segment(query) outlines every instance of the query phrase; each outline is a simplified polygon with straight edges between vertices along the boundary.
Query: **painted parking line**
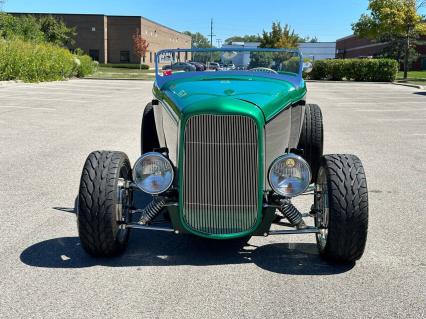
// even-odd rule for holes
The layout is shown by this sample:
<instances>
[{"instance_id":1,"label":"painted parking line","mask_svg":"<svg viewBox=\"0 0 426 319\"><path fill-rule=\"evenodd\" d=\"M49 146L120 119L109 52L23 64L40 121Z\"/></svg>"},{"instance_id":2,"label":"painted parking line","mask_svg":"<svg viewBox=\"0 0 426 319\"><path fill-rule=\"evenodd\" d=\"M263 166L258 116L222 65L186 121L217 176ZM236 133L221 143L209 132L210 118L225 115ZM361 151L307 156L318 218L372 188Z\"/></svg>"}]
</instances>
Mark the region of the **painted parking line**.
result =
<instances>
[{"instance_id":1,"label":"painted parking line","mask_svg":"<svg viewBox=\"0 0 426 319\"><path fill-rule=\"evenodd\" d=\"M83 92L87 93L91 92L99 94L101 94L104 92L112 92L111 88L105 86L100 89L95 89L89 88L86 86L53 86L48 87L31 87L24 89L26 90L21 90L18 92L26 92L31 91L36 93L37 92L44 92L44 90L55 91L57 90L67 92L75 92L77 88L79 92ZM141 89L139 88L113 88L113 91L116 91L122 93L126 91L138 91ZM19 91L14 91L17 92Z\"/></svg>"},{"instance_id":2,"label":"painted parking line","mask_svg":"<svg viewBox=\"0 0 426 319\"><path fill-rule=\"evenodd\" d=\"M420 106L419 110L420 109L424 109L422 102L408 101L400 102L402 101L388 101L384 102L381 102L380 105L381 107L386 108L399 107L402 105L408 105L411 107L416 106ZM376 103L360 102L337 102L333 105L333 107L337 106L338 107L348 107L357 108L355 107L367 109L367 107L372 106L377 106Z\"/></svg>"},{"instance_id":3,"label":"painted parking line","mask_svg":"<svg viewBox=\"0 0 426 319\"><path fill-rule=\"evenodd\" d=\"M383 112L387 113L398 112L402 112L409 113L415 111L426 111L426 108L422 108L418 109L412 108L408 109L409 108L405 109L352 109L355 111L360 112L364 112L368 113L372 112L373 113L377 112L379 113Z\"/></svg>"},{"instance_id":4,"label":"painted parking line","mask_svg":"<svg viewBox=\"0 0 426 319\"><path fill-rule=\"evenodd\" d=\"M396 121L394 122L401 121L405 121L409 122L410 121L416 122L418 121L423 122L425 121L426 123L426 118L383 118L381 119L372 119L375 121L385 122L392 121Z\"/></svg>"},{"instance_id":5,"label":"painted parking line","mask_svg":"<svg viewBox=\"0 0 426 319\"><path fill-rule=\"evenodd\" d=\"M89 97L93 97L100 98L98 97L107 98L111 98L115 96L113 95L108 95L100 93L96 94L90 93L85 94L85 92L55 92L49 91L51 92L9 92L11 93L6 95L4 94L0 94L0 98L14 98L18 99L22 97L31 96L33 96L37 98L44 98L44 96L53 96L51 97L67 96L71 97L75 96L83 98ZM107 92L111 94L111 91Z\"/></svg>"},{"instance_id":6,"label":"painted parking line","mask_svg":"<svg viewBox=\"0 0 426 319\"><path fill-rule=\"evenodd\" d=\"M33 100L42 101L57 101L61 102L86 103L89 101L85 100L70 99L54 98L46 98L28 97L24 97L20 96L18 97L1 97L0 100L14 99L12 100L15 101L24 100L28 100L35 101Z\"/></svg>"},{"instance_id":7,"label":"painted parking line","mask_svg":"<svg viewBox=\"0 0 426 319\"><path fill-rule=\"evenodd\" d=\"M41 110L55 111L57 110L56 108L42 107L34 107L16 106L4 105L0 105L0 108L4 108L9 109L9 108L14 109L24 109Z\"/></svg>"}]
</instances>

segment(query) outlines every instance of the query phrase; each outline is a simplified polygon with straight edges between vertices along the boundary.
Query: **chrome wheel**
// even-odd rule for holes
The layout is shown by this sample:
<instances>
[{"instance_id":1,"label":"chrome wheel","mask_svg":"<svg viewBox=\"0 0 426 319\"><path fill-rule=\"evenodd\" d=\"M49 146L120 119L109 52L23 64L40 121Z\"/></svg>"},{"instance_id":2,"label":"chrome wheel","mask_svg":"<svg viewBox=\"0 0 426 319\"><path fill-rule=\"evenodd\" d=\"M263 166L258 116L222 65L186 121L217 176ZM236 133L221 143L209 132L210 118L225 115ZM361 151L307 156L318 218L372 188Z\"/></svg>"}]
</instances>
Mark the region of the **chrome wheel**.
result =
<instances>
[{"instance_id":1,"label":"chrome wheel","mask_svg":"<svg viewBox=\"0 0 426 319\"><path fill-rule=\"evenodd\" d=\"M322 253L326 247L328 234L329 216L329 207L327 179L325 169L321 167L319 171L317 183L315 193L315 208L316 212L315 217L315 226L319 229L319 233L316 236L318 247Z\"/></svg>"}]
</instances>

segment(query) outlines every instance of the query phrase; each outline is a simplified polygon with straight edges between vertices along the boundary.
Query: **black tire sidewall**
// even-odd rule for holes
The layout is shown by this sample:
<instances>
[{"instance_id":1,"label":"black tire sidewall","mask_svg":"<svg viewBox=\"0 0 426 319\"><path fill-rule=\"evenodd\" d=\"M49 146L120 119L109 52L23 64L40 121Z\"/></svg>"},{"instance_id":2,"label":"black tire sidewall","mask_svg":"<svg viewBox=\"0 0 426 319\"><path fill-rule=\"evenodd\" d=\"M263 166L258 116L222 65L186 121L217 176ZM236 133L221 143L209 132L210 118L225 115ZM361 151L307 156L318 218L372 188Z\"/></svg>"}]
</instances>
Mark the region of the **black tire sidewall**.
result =
<instances>
[{"instance_id":1,"label":"black tire sidewall","mask_svg":"<svg viewBox=\"0 0 426 319\"><path fill-rule=\"evenodd\" d=\"M97 256L107 256L114 255L124 250L128 240L129 232L127 229L123 235L118 236L120 229L116 219L117 213L117 201L118 179L121 177L131 181L131 169L130 162L126 154L121 152L103 151L91 152L84 165L80 185L78 200L78 209L77 220L80 239L82 246L89 254Z\"/></svg>"},{"instance_id":2,"label":"black tire sidewall","mask_svg":"<svg viewBox=\"0 0 426 319\"><path fill-rule=\"evenodd\" d=\"M353 262L359 259L363 254L366 243L368 228L368 194L364 171L361 161L355 155L338 154L322 156L320 170L324 169L327 179L328 201L329 210L328 233L326 244L323 250L320 249L320 253L326 258L336 262L345 263ZM333 163L338 164L332 167Z\"/></svg>"}]
</instances>

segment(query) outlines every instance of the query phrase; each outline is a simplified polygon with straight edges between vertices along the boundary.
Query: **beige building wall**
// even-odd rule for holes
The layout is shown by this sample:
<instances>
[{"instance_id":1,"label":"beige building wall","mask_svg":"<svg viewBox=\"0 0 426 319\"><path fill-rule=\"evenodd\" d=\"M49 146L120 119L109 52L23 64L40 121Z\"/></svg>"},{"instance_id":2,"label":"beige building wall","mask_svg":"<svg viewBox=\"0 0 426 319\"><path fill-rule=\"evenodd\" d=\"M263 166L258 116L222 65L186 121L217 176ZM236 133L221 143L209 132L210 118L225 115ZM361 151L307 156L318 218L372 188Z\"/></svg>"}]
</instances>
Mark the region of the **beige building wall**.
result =
<instances>
[{"instance_id":1,"label":"beige building wall","mask_svg":"<svg viewBox=\"0 0 426 319\"><path fill-rule=\"evenodd\" d=\"M138 17L118 16L107 16L108 34L108 63L140 63L139 59L134 51L133 44L133 35L138 31L142 37L148 41L149 45L143 63L153 67L155 66L155 54L159 51L164 49L185 48L191 48L191 37L139 16ZM126 59L128 53L128 62Z\"/></svg>"},{"instance_id":2,"label":"beige building wall","mask_svg":"<svg viewBox=\"0 0 426 319\"><path fill-rule=\"evenodd\" d=\"M145 63L152 67L155 65L155 53L163 49L186 48L191 48L191 37L172 29L140 16L115 16L80 14L60 14L38 13L11 13L15 15L29 15L40 16L51 15L58 19L62 20L67 26L75 28L77 33L74 45L68 49L81 48L85 53L90 55L101 63L139 63L139 59L134 53L132 36L139 30L140 34L150 43L145 58Z\"/></svg>"},{"instance_id":3,"label":"beige building wall","mask_svg":"<svg viewBox=\"0 0 426 319\"><path fill-rule=\"evenodd\" d=\"M156 53L161 50L166 49L187 48L191 48L191 37L187 35L180 33L161 25L155 23L145 18L141 18L141 36L147 40L149 44L148 50L145 59L145 63L153 67L155 62L154 59Z\"/></svg>"}]
</instances>

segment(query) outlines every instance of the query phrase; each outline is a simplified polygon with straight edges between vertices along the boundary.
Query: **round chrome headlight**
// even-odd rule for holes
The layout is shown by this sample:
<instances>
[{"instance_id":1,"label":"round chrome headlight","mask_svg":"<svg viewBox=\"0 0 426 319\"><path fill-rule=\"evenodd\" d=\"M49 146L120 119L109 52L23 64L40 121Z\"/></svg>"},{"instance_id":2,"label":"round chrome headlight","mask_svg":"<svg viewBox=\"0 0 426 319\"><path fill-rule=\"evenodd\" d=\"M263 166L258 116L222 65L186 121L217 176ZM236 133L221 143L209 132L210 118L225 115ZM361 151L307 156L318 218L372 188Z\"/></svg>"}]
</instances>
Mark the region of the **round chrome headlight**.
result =
<instances>
[{"instance_id":1,"label":"round chrome headlight","mask_svg":"<svg viewBox=\"0 0 426 319\"><path fill-rule=\"evenodd\" d=\"M169 189L169 188L173 182L174 176L173 168L169 160L159 153L153 152L142 155L136 162L133 169L133 180L140 189L146 193L154 195L162 193Z\"/></svg>"},{"instance_id":2,"label":"round chrome headlight","mask_svg":"<svg viewBox=\"0 0 426 319\"><path fill-rule=\"evenodd\" d=\"M310 184L311 176L311 172L308 163L300 156L291 153L278 157L272 164L269 171L269 181L270 185L275 192L283 196L290 197L296 196L304 192Z\"/></svg>"}]
</instances>

